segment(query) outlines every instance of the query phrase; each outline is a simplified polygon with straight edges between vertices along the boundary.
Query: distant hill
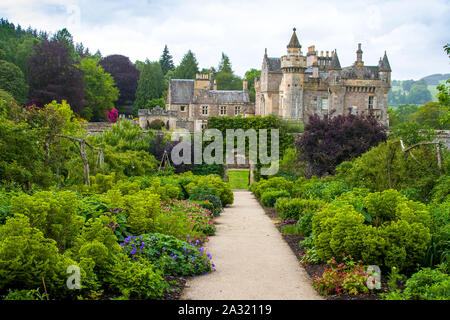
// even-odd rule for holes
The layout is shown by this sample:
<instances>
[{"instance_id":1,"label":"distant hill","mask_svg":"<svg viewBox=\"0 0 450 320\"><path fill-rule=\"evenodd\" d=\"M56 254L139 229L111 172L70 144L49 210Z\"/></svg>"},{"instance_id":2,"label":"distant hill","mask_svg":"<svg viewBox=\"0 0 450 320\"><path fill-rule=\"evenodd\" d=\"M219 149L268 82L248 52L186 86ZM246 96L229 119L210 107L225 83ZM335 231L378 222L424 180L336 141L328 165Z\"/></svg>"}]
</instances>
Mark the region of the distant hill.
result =
<instances>
[{"instance_id":1,"label":"distant hill","mask_svg":"<svg viewBox=\"0 0 450 320\"><path fill-rule=\"evenodd\" d=\"M448 74L435 74L424 77L421 79L419 80L425 80L427 83L427 85L431 85L435 86L448 79L450 79L450 73L446 73Z\"/></svg>"},{"instance_id":2,"label":"distant hill","mask_svg":"<svg viewBox=\"0 0 450 320\"><path fill-rule=\"evenodd\" d=\"M437 91L436 86L450 78L450 73L445 74L433 74L422 78L418 80L392 80L391 85L391 89L388 96L388 104L391 106L395 106L403 104L414 104L421 105L430 101L437 101Z\"/></svg>"}]
</instances>

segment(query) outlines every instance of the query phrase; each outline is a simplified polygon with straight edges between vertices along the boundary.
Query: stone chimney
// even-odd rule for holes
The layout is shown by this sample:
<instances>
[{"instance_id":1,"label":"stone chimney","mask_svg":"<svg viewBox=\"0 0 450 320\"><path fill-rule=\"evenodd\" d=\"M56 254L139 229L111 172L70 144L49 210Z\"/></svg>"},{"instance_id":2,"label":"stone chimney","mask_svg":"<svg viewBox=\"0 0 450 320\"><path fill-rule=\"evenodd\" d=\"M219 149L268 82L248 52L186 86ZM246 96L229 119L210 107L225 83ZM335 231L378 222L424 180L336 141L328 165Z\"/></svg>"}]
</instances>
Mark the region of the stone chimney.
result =
<instances>
[{"instance_id":1,"label":"stone chimney","mask_svg":"<svg viewBox=\"0 0 450 320\"><path fill-rule=\"evenodd\" d=\"M243 90L246 91L248 90L248 83L246 78L244 76L243 83Z\"/></svg>"}]
</instances>

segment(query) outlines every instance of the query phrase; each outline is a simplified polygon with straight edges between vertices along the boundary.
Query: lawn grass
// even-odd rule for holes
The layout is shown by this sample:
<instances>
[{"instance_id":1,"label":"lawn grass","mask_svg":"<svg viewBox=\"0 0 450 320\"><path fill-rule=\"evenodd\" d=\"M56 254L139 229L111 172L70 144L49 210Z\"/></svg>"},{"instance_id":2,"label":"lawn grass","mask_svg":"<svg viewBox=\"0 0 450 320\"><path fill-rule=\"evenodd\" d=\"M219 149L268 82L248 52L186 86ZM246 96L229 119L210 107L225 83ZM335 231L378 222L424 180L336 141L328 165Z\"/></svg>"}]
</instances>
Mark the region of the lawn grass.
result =
<instances>
[{"instance_id":1,"label":"lawn grass","mask_svg":"<svg viewBox=\"0 0 450 320\"><path fill-rule=\"evenodd\" d=\"M242 190L246 190L248 189L249 177L249 170L229 170L228 172L229 184L232 190L233 189Z\"/></svg>"}]
</instances>

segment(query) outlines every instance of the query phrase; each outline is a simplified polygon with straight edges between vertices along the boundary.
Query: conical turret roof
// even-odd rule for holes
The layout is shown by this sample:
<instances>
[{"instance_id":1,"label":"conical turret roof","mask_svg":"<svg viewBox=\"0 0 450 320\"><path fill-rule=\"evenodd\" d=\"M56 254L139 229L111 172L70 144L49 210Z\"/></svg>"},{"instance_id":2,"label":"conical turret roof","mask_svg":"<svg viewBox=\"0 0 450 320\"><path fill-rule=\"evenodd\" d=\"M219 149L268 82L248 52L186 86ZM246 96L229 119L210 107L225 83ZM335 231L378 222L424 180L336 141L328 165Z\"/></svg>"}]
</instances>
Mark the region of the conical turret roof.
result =
<instances>
[{"instance_id":1,"label":"conical turret roof","mask_svg":"<svg viewBox=\"0 0 450 320\"><path fill-rule=\"evenodd\" d=\"M301 48L301 46L297 37L296 32L296 28L293 28L293 33L290 40L289 45L288 43L287 48Z\"/></svg>"},{"instance_id":2,"label":"conical turret roof","mask_svg":"<svg viewBox=\"0 0 450 320\"><path fill-rule=\"evenodd\" d=\"M387 57L386 50L383 58L381 62L380 69L380 71L391 72L391 68Z\"/></svg>"},{"instance_id":3,"label":"conical turret roof","mask_svg":"<svg viewBox=\"0 0 450 320\"><path fill-rule=\"evenodd\" d=\"M335 48L335 52L330 62L329 68L327 69L332 70L340 70L342 69L340 63L339 59L338 58L337 51Z\"/></svg>"}]
</instances>

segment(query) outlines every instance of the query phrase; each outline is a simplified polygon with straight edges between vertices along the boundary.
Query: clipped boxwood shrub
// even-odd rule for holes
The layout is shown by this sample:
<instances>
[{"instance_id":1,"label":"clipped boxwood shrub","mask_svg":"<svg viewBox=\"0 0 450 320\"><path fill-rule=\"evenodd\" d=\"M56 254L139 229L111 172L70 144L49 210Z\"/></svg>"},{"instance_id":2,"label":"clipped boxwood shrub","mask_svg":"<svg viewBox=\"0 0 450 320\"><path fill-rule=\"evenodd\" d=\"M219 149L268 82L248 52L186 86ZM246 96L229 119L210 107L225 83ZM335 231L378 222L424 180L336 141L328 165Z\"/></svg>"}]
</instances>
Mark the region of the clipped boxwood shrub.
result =
<instances>
[{"instance_id":1,"label":"clipped boxwood shrub","mask_svg":"<svg viewBox=\"0 0 450 320\"><path fill-rule=\"evenodd\" d=\"M262 204L267 207L274 207L276 202L278 198L287 197L291 196L290 195L289 192L285 191L286 190L282 190L280 191L267 191L262 194L261 199Z\"/></svg>"},{"instance_id":2,"label":"clipped boxwood shrub","mask_svg":"<svg viewBox=\"0 0 450 320\"><path fill-rule=\"evenodd\" d=\"M410 269L422 262L431 238L430 231L430 215L425 205L409 200L397 191L392 189L381 192L370 193L363 198L362 208L370 218L369 220L350 203L340 199L312 216L314 242L321 260L326 261L332 257L340 257L343 253L350 254L356 259L362 259L364 263L390 267L396 267L400 269ZM346 195L342 198L352 198Z\"/></svg>"}]
</instances>

